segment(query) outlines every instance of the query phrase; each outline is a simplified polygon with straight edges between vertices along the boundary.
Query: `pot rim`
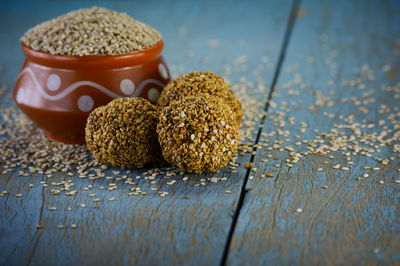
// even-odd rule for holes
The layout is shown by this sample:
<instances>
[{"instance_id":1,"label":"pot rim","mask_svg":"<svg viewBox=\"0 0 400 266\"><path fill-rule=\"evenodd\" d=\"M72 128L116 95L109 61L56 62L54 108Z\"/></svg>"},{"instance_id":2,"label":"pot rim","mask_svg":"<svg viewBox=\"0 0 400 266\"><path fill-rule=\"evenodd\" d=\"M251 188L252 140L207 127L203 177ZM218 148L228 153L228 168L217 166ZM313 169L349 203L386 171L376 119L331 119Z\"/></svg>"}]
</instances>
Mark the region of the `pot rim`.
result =
<instances>
[{"instance_id":1,"label":"pot rim","mask_svg":"<svg viewBox=\"0 0 400 266\"><path fill-rule=\"evenodd\" d=\"M22 49L27 58L32 62L50 67L74 69L100 68L129 67L129 66L142 65L143 63L150 62L160 57L164 44L163 38L154 45L146 49L127 53L111 55L90 55L84 56L62 55L55 55L45 52L34 50L21 42Z\"/></svg>"}]
</instances>

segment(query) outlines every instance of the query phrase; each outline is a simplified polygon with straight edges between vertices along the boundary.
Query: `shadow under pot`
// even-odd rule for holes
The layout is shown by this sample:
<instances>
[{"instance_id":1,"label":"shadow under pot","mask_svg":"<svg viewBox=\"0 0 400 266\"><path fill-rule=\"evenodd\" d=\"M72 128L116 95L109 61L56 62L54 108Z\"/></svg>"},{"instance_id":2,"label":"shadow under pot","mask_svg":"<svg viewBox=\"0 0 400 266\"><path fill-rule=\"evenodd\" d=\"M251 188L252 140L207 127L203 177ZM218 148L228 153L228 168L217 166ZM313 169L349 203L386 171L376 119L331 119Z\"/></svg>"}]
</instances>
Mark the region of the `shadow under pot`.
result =
<instances>
[{"instance_id":1,"label":"shadow under pot","mask_svg":"<svg viewBox=\"0 0 400 266\"><path fill-rule=\"evenodd\" d=\"M54 55L34 50L22 44L22 48L26 58L16 82L13 94L14 101L29 118L40 127L49 138L66 143L85 144L85 128L87 117L92 110L109 102L115 98L122 97L143 97L155 103L164 87L171 79L169 70L161 54L164 44L162 40L153 46L147 49L130 53L115 55L76 56Z\"/></svg>"}]
</instances>

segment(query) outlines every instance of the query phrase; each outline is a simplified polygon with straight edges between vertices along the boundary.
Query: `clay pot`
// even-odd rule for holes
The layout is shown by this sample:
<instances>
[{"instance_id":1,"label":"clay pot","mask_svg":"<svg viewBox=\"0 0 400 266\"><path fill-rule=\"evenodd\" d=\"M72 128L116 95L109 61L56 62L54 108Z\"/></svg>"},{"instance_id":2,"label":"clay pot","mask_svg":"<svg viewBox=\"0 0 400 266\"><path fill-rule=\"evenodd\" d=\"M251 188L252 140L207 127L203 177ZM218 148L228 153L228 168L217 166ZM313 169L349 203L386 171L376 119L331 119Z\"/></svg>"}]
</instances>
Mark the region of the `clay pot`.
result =
<instances>
[{"instance_id":1,"label":"clay pot","mask_svg":"<svg viewBox=\"0 0 400 266\"><path fill-rule=\"evenodd\" d=\"M48 137L61 142L85 144L84 130L89 113L98 106L105 105L113 99L119 97L142 97L156 103L161 91L171 78L167 65L161 55L164 44L162 40L153 46L144 50L118 55L75 56L57 55L36 51L22 44L22 48L26 56L25 62L20 71L13 93L14 101L29 118L41 128Z\"/></svg>"}]
</instances>

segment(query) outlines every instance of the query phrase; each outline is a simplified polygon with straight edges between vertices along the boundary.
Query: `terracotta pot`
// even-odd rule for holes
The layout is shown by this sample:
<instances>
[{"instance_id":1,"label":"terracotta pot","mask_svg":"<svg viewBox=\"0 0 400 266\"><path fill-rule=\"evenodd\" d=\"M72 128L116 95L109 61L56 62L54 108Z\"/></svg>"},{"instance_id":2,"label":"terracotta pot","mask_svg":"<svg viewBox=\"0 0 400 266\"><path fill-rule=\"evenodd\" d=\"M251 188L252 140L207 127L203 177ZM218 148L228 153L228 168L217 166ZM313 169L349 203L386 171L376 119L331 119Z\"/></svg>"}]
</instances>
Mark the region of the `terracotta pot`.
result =
<instances>
[{"instance_id":1,"label":"terracotta pot","mask_svg":"<svg viewBox=\"0 0 400 266\"><path fill-rule=\"evenodd\" d=\"M164 44L162 40L155 45L144 50L118 55L78 56L54 55L34 50L22 44L22 48L26 56L25 62L20 71L14 90L13 96L16 103L26 115L42 129L47 136L55 140L67 143L85 143L84 130L88 115L94 108L106 104L116 97L142 97L154 102L158 99L161 91L171 78L167 65L161 55Z\"/></svg>"}]
</instances>

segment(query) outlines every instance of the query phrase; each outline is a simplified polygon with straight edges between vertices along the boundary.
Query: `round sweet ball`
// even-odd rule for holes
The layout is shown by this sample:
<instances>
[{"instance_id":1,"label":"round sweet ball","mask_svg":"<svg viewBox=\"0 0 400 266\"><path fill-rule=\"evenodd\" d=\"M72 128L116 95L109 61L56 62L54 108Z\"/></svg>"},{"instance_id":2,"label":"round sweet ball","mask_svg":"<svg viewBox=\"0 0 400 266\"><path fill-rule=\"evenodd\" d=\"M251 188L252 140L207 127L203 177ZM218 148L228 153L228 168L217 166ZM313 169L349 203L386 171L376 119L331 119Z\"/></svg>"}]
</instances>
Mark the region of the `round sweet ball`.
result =
<instances>
[{"instance_id":1,"label":"round sweet ball","mask_svg":"<svg viewBox=\"0 0 400 266\"><path fill-rule=\"evenodd\" d=\"M97 160L103 163L126 168L139 168L161 156L161 151L157 141L156 126L158 122L159 114L158 108L147 100L142 98L117 98L106 105L97 108L91 112L88 118L85 130L86 143L89 150Z\"/></svg>"},{"instance_id":2,"label":"round sweet ball","mask_svg":"<svg viewBox=\"0 0 400 266\"><path fill-rule=\"evenodd\" d=\"M235 119L239 125L242 117L242 109L240 103L223 78L212 72L191 72L177 77L168 83L162 91L157 103L162 108L166 107L173 101L181 99L188 96L196 96L200 94L209 94L221 98L222 101L233 110L234 119Z\"/></svg>"},{"instance_id":3,"label":"round sweet ball","mask_svg":"<svg viewBox=\"0 0 400 266\"><path fill-rule=\"evenodd\" d=\"M180 100L171 102L168 106L161 110L160 120L157 126L158 139L161 146L164 159L168 162L178 167L187 172L194 172L200 174L204 172L216 172L226 165L236 152L239 140L239 127L233 118L233 111L229 108L225 108L221 99L206 94L197 96L189 96Z\"/></svg>"}]
</instances>

